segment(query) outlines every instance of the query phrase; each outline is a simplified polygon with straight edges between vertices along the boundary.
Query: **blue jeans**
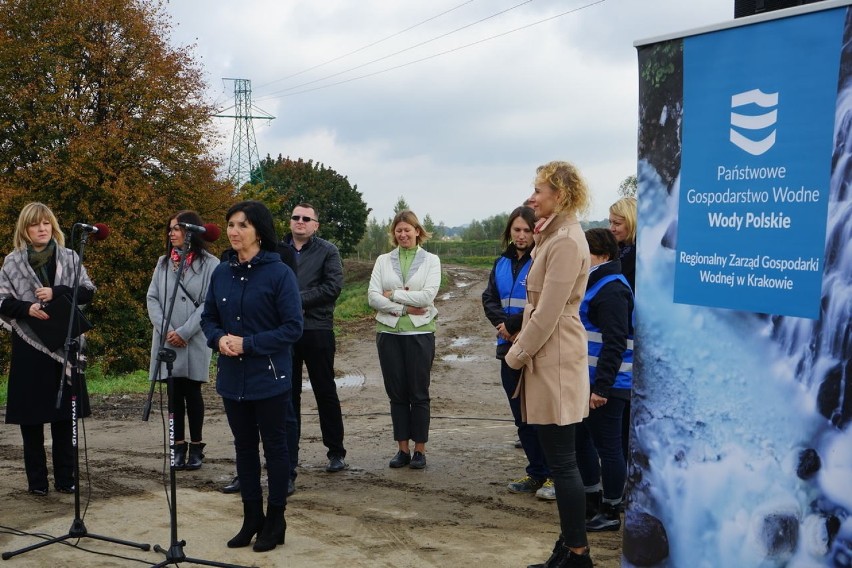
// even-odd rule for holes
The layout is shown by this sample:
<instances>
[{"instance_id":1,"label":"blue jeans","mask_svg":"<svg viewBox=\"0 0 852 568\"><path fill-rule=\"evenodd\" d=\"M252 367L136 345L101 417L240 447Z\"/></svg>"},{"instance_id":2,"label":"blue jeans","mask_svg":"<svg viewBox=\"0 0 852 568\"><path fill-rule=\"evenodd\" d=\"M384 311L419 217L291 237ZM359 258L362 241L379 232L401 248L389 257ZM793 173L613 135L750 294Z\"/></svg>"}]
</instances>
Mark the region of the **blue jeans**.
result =
<instances>
[{"instance_id":1,"label":"blue jeans","mask_svg":"<svg viewBox=\"0 0 852 568\"><path fill-rule=\"evenodd\" d=\"M588 545L585 524L585 493L583 483L578 469L575 451L575 431L578 424L563 425L550 424L538 426L538 433L541 445L551 470L554 483L562 536L566 546L573 548L580 548Z\"/></svg>"},{"instance_id":2,"label":"blue jeans","mask_svg":"<svg viewBox=\"0 0 852 568\"><path fill-rule=\"evenodd\" d=\"M603 498L610 502L619 502L622 498L626 477L626 463L624 457L622 442L622 421L626 400L610 397L605 405L590 411L589 416L578 426L576 436L576 449L579 468L585 486L592 486L603 483Z\"/></svg>"},{"instance_id":3,"label":"blue jeans","mask_svg":"<svg viewBox=\"0 0 852 568\"><path fill-rule=\"evenodd\" d=\"M261 471L259 444L262 440L267 470L269 491L268 504L280 506L285 506L289 472L289 460L286 425L290 407L291 392L288 391L280 395L261 400L239 401L224 398L223 402L230 427L234 438L237 472L241 487L241 497L244 502L262 501L263 495L260 481Z\"/></svg>"},{"instance_id":4,"label":"blue jeans","mask_svg":"<svg viewBox=\"0 0 852 568\"><path fill-rule=\"evenodd\" d=\"M507 396L522 447L528 460L526 472L529 476L539 481L550 477L550 471L547 465L538 437L537 426L525 423L522 419L520 404L520 398L512 398L517 387L521 371L510 368L501 358L501 374L502 384Z\"/></svg>"}]
</instances>

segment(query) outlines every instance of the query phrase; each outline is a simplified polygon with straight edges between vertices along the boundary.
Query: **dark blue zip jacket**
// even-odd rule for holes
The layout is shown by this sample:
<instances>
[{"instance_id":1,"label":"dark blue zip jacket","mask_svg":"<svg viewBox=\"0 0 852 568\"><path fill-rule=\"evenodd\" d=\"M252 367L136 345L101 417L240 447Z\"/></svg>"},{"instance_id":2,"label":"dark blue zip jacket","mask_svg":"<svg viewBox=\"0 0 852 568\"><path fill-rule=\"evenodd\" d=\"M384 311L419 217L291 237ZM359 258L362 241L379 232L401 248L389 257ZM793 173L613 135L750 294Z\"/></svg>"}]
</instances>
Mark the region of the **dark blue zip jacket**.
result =
<instances>
[{"instance_id":1,"label":"dark blue zip jacket","mask_svg":"<svg viewBox=\"0 0 852 568\"><path fill-rule=\"evenodd\" d=\"M580 317L589 334L589 363L591 387L592 392L605 398L614 397L629 400L632 386L633 312L633 295L627 282L621 272L620 262L616 260L600 265L590 273L587 290L580 307Z\"/></svg>"},{"instance_id":2,"label":"dark blue zip jacket","mask_svg":"<svg viewBox=\"0 0 852 568\"><path fill-rule=\"evenodd\" d=\"M202 329L211 348L217 351L220 338L229 333L244 338L243 345L244 353L236 358L219 355L216 384L218 395L233 400L258 400L280 395L292 388L292 346L301 336L303 328L302 309L298 284L292 270L281 261L277 253L262 250L250 261L240 264L235 253L227 261L220 264L213 273L201 318Z\"/></svg>"}]
</instances>

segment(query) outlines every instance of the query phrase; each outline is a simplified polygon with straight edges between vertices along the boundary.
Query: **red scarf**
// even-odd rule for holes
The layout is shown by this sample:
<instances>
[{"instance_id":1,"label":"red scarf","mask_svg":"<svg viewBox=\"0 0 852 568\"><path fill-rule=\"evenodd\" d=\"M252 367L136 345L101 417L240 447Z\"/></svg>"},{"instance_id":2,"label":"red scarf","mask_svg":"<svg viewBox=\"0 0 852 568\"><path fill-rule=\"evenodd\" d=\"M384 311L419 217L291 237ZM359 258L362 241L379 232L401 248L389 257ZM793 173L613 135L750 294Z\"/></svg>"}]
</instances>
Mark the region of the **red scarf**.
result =
<instances>
[{"instance_id":1,"label":"red scarf","mask_svg":"<svg viewBox=\"0 0 852 568\"><path fill-rule=\"evenodd\" d=\"M173 248L171 254L171 258L173 265L173 270L176 271L180 264L180 253L177 248ZM195 251L190 251L186 256L186 261L184 267L185 272L191 265L195 255Z\"/></svg>"}]
</instances>

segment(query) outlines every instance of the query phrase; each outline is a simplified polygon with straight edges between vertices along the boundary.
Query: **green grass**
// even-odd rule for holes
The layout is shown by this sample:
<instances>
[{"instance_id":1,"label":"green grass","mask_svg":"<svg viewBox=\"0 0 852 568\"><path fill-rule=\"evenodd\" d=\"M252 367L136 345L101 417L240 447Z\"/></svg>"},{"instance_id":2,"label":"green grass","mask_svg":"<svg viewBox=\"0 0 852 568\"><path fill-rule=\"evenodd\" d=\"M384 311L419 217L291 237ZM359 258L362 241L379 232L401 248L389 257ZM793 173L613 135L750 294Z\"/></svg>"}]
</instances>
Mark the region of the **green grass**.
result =
<instances>
[{"instance_id":1,"label":"green grass","mask_svg":"<svg viewBox=\"0 0 852 568\"><path fill-rule=\"evenodd\" d=\"M361 263L365 266L354 267L349 271L347 281L336 304L334 315L336 332L340 332L338 325L356 322L374 316L374 310L368 306L367 291L371 264ZM120 375L104 375L99 365L95 364L88 369L86 375L88 390L90 394L104 395L147 392L150 387L147 369ZM0 405L5 405L7 394L7 377L0 375ZM441 278L441 289L445 289L449 284L447 274L443 272ZM493 263L493 258L488 261Z\"/></svg>"},{"instance_id":2,"label":"green grass","mask_svg":"<svg viewBox=\"0 0 852 568\"><path fill-rule=\"evenodd\" d=\"M103 395L134 393L146 393L150 387L148 370L139 370L132 373L112 376L105 376L97 365L87 370L86 377L87 388L90 395L94 394ZM0 379L0 405L5 405L7 398L7 387L8 377L4 374Z\"/></svg>"},{"instance_id":3,"label":"green grass","mask_svg":"<svg viewBox=\"0 0 852 568\"><path fill-rule=\"evenodd\" d=\"M368 305L367 296L368 282L363 281L345 284L340 296L337 301L334 313L335 322L344 323L361 319L373 314L372 308Z\"/></svg>"}]
</instances>

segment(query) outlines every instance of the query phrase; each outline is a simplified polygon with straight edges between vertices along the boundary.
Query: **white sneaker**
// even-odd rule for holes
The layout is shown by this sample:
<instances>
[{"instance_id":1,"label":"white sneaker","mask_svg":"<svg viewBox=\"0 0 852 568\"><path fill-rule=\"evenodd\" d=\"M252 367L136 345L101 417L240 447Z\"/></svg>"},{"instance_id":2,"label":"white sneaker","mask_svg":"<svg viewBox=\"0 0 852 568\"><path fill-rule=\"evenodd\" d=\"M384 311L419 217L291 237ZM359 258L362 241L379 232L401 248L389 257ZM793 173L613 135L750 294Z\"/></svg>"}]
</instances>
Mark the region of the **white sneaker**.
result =
<instances>
[{"instance_id":1,"label":"white sneaker","mask_svg":"<svg viewBox=\"0 0 852 568\"><path fill-rule=\"evenodd\" d=\"M543 500L556 500L556 494L555 487L554 483L552 479L548 478L542 486L536 492L536 497Z\"/></svg>"}]
</instances>

